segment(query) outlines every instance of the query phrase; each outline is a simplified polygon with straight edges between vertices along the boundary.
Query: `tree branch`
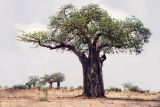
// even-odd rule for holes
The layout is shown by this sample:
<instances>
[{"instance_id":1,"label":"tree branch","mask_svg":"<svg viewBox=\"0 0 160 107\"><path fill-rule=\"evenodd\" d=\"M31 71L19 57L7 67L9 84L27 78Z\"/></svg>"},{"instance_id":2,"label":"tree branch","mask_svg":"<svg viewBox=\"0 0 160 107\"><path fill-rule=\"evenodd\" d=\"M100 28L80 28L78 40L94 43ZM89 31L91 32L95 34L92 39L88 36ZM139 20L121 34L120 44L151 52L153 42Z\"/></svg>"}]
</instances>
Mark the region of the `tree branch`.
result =
<instances>
[{"instance_id":1,"label":"tree branch","mask_svg":"<svg viewBox=\"0 0 160 107\"><path fill-rule=\"evenodd\" d=\"M101 33L97 33L99 34L96 34L96 36L93 41L93 43L95 46L98 40L102 34Z\"/></svg>"},{"instance_id":2,"label":"tree branch","mask_svg":"<svg viewBox=\"0 0 160 107\"><path fill-rule=\"evenodd\" d=\"M59 45L53 46L41 43L39 40L38 43L41 47L45 47L51 49L51 50L55 49L64 48L69 48L67 49L72 50L73 46L72 46L68 44L60 43Z\"/></svg>"},{"instance_id":3,"label":"tree branch","mask_svg":"<svg viewBox=\"0 0 160 107\"><path fill-rule=\"evenodd\" d=\"M39 46L48 48L52 50L55 49L64 48L68 48L68 50L71 50L74 54L78 56L78 57L81 62L85 61L86 57L87 58L85 54L79 50L78 49L77 50L75 46L70 44L66 44L62 42L59 43L61 44L54 46L53 46L46 44L41 43L43 42L38 41Z\"/></svg>"},{"instance_id":4,"label":"tree branch","mask_svg":"<svg viewBox=\"0 0 160 107\"><path fill-rule=\"evenodd\" d=\"M104 47L108 46L107 42L106 44L103 44L98 47L98 50L101 51Z\"/></svg>"},{"instance_id":5,"label":"tree branch","mask_svg":"<svg viewBox=\"0 0 160 107\"><path fill-rule=\"evenodd\" d=\"M103 66L103 63L106 59L106 55L104 53L100 58L101 65Z\"/></svg>"}]
</instances>

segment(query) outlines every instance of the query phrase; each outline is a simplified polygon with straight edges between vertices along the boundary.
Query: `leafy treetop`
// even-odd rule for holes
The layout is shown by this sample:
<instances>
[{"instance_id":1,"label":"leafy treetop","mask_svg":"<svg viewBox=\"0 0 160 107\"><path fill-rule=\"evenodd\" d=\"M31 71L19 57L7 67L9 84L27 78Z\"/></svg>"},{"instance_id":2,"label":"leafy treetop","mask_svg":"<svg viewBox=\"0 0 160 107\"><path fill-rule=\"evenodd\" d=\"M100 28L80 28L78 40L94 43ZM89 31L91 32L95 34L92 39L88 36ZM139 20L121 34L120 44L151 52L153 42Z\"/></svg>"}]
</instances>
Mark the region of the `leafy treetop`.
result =
<instances>
[{"instance_id":1,"label":"leafy treetop","mask_svg":"<svg viewBox=\"0 0 160 107\"><path fill-rule=\"evenodd\" d=\"M53 74L54 80L56 82L61 82L65 80L65 75L59 72Z\"/></svg>"},{"instance_id":2,"label":"leafy treetop","mask_svg":"<svg viewBox=\"0 0 160 107\"><path fill-rule=\"evenodd\" d=\"M148 40L151 34L149 30L150 29L145 28L142 22L138 19L134 17L128 17L124 20L119 20L111 17L106 11L95 4L90 4L86 5L79 9L76 9L73 5L69 4L69 5L62 6L62 7L58 13L54 16L50 17L50 21L49 28L47 31L42 31L26 33L24 31L22 35L18 37L20 41L30 42L37 45L38 46L46 47L50 49L60 49L74 52L76 54L80 53L84 53L87 57L89 53L89 48L93 46L97 48L96 49L98 53L102 52L107 53L120 53L127 52L139 54L143 49L143 45L148 42Z\"/></svg>"}]
</instances>

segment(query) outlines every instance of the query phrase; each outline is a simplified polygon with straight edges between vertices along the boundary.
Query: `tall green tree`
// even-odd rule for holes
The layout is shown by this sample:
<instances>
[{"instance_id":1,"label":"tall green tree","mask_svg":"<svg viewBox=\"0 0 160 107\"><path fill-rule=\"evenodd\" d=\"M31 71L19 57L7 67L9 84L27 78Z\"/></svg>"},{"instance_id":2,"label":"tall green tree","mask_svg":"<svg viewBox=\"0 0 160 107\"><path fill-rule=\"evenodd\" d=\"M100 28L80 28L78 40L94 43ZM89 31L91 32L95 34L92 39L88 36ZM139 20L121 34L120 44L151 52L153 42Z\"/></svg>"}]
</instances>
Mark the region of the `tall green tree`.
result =
<instances>
[{"instance_id":1,"label":"tall green tree","mask_svg":"<svg viewBox=\"0 0 160 107\"><path fill-rule=\"evenodd\" d=\"M25 33L19 36L19 40L26 42L32 43L37 46L49 48L50 50L59 49L66 51L70 51L74 53L79 59L82 65L83 71L83 80L84 90L83 95L91 97L104 97L104 88L103 83L102 68L103 64L106 59L106 54L123 53L127 52L132 53L140 54L143 49L143 45L148 42L151 34L148 28L145 28L142 22L138 19L134 17L128 17L124 20L119 20L111 17L106 11L95 4L90 4L83 6L79 9L76 9L73 5L69 4L62 7L58 12L58 13L50 18L50 23L48 31L44 31Z\"/></svg>"},{"instance_id":2,"label":"tall green tree","mask_svg":"<svg viewBox=\"0 0 160 107\"><path fill-rule=\"evenodd\" d=\"M53 74L54 80L56 83L57 81L57 89L61 88L60 87L60 83L64 81L65 79L65 78L64 74L63 74L59 72Z\"/></svg>"}]
</instances>

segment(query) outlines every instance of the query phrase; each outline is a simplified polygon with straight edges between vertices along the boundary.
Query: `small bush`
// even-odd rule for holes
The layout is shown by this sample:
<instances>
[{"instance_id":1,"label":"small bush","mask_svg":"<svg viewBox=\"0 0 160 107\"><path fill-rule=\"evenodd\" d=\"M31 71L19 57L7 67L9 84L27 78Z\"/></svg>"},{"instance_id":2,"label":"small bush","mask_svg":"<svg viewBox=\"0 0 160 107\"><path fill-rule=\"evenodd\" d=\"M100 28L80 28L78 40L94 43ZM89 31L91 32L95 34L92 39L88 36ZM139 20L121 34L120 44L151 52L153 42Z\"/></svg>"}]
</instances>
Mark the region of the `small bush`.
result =
<instances>
[{"instance_id":1,"label":"small bush","mask_svg":"<svg viewBox=\"0 0 160 107\"><path fill-rule=\"evenodd\" d=\"M150 93L150 91L148 90L142 90L142 89L138 92L143 93Z\"/></svg>"},{"instance_id":2,"label":"small bush","mask_svg":"<svg viewBox=\"0 0 160 107\"><path fill-rule=\"evenodd\" d=\"M136 92L140 92L141 91L138 86L133 86L131 87L130 87L129 91Z\"/></svg>"},{"instance_id":3,"label":"small bush","mask_svg":"<svg viewBox=\"0 0 160 107\"><path fill-rule=\"evenodd\" d=\"M71 86L69 89L69 91L74 91L75 90L74 87Z\"/></svg>"},{"instance_id":4,"label":"small bush","mask_svg":"<svg viewBox=\"0 0 160 107\"><path fill-rule=\"evenodd\" d=\"M27 88L26 85L15 85L11 88L16 89L26 89Z\"/></svg>"},{"instance_id":5,"label":"small bush","mask_svg":"<svg viewBox=\"0 0 160 107\"><path fill-rule=\"evenodd\" d=\"M132 84L133 83L128 82L123 84L122 84L124 88L124 90L127 89L129 91L134 92L145 93L149 93L151 91L147 90L143 90L141 89L137 86Z\"/></svg>"},{"instance_id":6,"label":"small bush","mask_svg":"<svg viewBox=\"0 0 160 107\"><path fill-rule=\"evenodd\" d=\"M8 86L4 86L4 89L8 89L9 87Z\"/></svg>"},{"instance_id":7,"label":"small bush","mask_svg":"<svg viewBox=\"0 0 160 107\"><path fill-rule=\"evenodd\" d=\"M66 91L67 87L68 86L63 86L65 87L61 87L61 89L65 89Z\"/></svg>"},{"instance_id":8,"label":"small bush","mask_svg":"<svg viewBox=\"0 0 160 107\"><path fill-rule=\"evenodd\" d=\"M49 100L45 97L40 97L39 96L38 101L42 102L47 101Z\"/></svg>"},{"instance_id":9,"label":"small bush","mask_svg":"<svg viewBox=\"0 0 160 107\"><path fill-rule=\"evenodd\" d=\"M110 91L116 92L120 92L123 91L119 88L114 87L110 87L107 91L111 92Z\"/></svg>"},{"instance_id":10,"label":"small bush","mask_svg":"<svg viewBox=\"0 0 160 107\"><path fill-rule=\"evenodd\" d=\"M43 88L41 89L44 94L46 99L48 99L48 88Z\"/></svg>"},{"instance_id":11,"label":"small bush","mask_svg":"<svg viewBox=\"0 0 160 107\"><path fill-rule=\"evenodd\" d=\"M41 94L41 96L38 97L38 101L48 101L48 93L49 89L44 87L45 88L39 88L38 91L40 91L44 94ZM40 95L40 94L39 94L39 95Z\"/></svg>"},{"instance_id":12,"label":"small bush","mask_svg":"<svg viewBox=\"0 0 160 107\"><path fill-rule=\"evenodd\" d=\"M146 90L146 93L150 93L150 90Z\"/></svg>"},{"instance_id":13,"label":"small bush","mask_svg":"<svg viewBox=\"0 0 160 107\"><path fill-rule=\"evenodd\" d=\"M79 90L84 88L82 86L78 86L77 89L79 89Z\"/></svg>"}]
</instances>

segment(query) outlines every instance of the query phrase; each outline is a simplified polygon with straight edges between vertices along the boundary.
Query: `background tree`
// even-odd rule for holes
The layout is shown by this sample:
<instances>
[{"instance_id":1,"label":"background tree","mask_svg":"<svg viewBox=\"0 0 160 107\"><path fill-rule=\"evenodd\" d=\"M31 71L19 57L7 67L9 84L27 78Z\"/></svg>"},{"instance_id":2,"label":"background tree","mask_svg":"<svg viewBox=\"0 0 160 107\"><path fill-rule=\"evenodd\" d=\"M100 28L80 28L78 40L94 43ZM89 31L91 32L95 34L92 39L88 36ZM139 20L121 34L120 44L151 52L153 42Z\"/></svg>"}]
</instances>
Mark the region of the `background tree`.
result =
<instances>
[{"instance_id":1,"label":"background tree","mask_svg":"<svg viewBox=\"0 0 160 107\"><path fill-rule=\"evenodd\" d=\"M125 91L127 88L128 92L131 88L132 87L133 87L132 83L128 82L127 82L123 84L122 84Z\"/></svg>"},{"instance_id":2,"label":"background tree","mask_svg":"<svg viewBox=\"0 0 160 107\"><path fill-rule=\"evenodd\" d=\"M26 82L35 88L37 83L38 83L39 79L39 77L37 76L30 76L28 82Z\"/></svg>"},{"instance_id":3,"label":"background tree","mask_svg":"<svg viewBox=\"0 0 160 107\"><path fill-rule=\"evenodd\" d=\"M49 83L49 87L52 88L52 85L55 81L53 74L49 75L45 75L43 78L43 81L47 83Z\"/></svg>"},{"instance_id":4,"label":"background tree","mask_svg":"<svg viewBox=\"0 0 160 107\"><path fill-rule=\"evenodd\" d=\"M27 88L30 89L31 89L32 85L31 81L28 81L26 84Z\"/></svg>"},{"instance_id":5,"label":"background tree","mask_svg":"<svg viewBox=\"0 0 160 107\"><path fill-rule=\"evenodd\" d=\"M140 92L144 90L142 90L137 86L135 85L133 86L128 90L134 92Z\"/></svg>"},{"instance_id":6,"label":"background tree","mask_svg":"<svg viewBox=\"0 0 160 107\"><path fill-rule=\"evenodd\" d=\"M37 88L40 89L44 88L44 87L46 83L43 77L41 79L40 77L37 83Z\"/></svg>"},{"instance_id":7,"label":"background tree","mask_svg":"<svg viewBox=\"0 0 160 107\"><path fill-rule=\"evenodd\" d=\"M54 80L56 83L57 81L57 89L61 88L60 87L60 82L64 81L65 79L65 78L64 74L63 74L59 72L53 74Z\"/></svg>"},{"instance_id":8,"label":"background tree","mask_svg":"<svg viewBox=\"0 0 160 107\"><path fill-rule=\"evenodd\" d=\"M73 52L79 59L82 65L83 71L83 84L84 90L83 95L90 97L104 97L104 90L102 74L102 68L103 64L106 59L106 54L123 53L127 53L125 52L140 54L143 49L143 45L148 42L151 34L148 28L145 28L142 22L138 19L134 17L127 18L124 20L120 20L112 18L106 11L95 4L91 4L83 6L79 9L77 9L70 4L62 7L58 13L50 18L50 23L48 31L44 31L25 33L24 31L23 34L19 36L19 40L26 42L33 43L34 45L48 48L52 50L56 49L60 49Z\"/></svg>"},{"instance_id":9,"label":"background tree","mask_svg":"<svg viewBox=\"0 0 160 107\"><path fill-rule=\"evenodd\" d=\"M141 89L136 85L131 84L133 83L127 82L123 84L122 84L124 88L124 90L127 89L129 91L135 92L139 92L143 93L146 92L150 92L147 90L143 90Z\"/></svg>"}]
</instances>

